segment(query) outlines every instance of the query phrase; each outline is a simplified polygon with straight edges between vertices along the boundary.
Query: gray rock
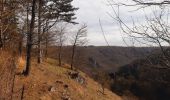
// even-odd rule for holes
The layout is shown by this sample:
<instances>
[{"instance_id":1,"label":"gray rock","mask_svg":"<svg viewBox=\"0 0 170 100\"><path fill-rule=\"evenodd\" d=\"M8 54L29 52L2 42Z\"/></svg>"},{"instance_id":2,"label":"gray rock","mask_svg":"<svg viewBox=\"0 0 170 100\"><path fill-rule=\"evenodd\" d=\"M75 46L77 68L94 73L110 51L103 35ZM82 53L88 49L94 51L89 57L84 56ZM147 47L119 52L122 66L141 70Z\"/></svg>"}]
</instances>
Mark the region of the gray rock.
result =
<instances>
[{"instance_id":1,"label":"gray rock","mask_svg":"<svg viewBox=\"0 0 170 100\"><path fill-rule=\"evenodd\" d=\"M50 86L48 90L48 91L53 92L57 91L56 90L56 88L52 86Z\"/></svg>"}]
</instances>

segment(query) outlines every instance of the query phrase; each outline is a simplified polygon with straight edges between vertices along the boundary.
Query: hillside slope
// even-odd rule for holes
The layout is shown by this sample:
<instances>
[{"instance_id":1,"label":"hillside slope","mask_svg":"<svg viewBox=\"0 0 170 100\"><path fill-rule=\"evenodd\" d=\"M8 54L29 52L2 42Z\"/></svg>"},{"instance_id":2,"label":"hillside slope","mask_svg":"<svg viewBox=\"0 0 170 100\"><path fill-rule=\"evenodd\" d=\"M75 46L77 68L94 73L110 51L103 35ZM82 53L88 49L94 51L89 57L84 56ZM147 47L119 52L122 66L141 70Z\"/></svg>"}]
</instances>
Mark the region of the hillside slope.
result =
<instances>
[{"instance_id":1,"label":"hillside slope","mask_svg":"<svg viewBox=\"0 0 170 100\"><path fill-rule=\"evenodd\" d=\"M48 59L47 61L40 65L38 65L34 63L32 65L31 72L30 76L26 78L19 76L16 77L16 83L15 81L16 86L14 90L15 91L19 90L23 84L25 85L24 96L24 100L121 100L121 97L118 96L110 91L106 89L105 94L104 96L100 91L101 91L101 86L96 82L90 78L85 74L80 71L79 72L79 79L70 78L69 73L74 73L74 72L66 68L55 66L57 65L56 60ZM17 94L14 95L15 100L17 100L21 97Z\"/></svg>"}]
</instances>

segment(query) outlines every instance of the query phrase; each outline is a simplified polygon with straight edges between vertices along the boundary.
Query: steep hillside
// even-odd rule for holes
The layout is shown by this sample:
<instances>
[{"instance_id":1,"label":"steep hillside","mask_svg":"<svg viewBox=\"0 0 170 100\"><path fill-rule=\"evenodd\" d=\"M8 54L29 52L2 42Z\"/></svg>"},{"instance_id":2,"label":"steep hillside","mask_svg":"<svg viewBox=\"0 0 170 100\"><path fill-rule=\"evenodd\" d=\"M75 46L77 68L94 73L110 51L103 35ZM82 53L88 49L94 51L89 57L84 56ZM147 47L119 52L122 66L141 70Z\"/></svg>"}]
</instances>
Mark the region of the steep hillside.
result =
<instances>
[{"instance_id":1,"label":"steep hillside","mask_svg":"<svg viewBox=\"0 0 170 100\"><path fill-rule=\"evenodd\" d=\"M128 91L132 92L135 95L141 98L141 100L170 100L170 65L169 67L170 59L170 49L167 49L165 52L166 56L166 60L165 57L161 52L150 55L143 59L133 61L132 63L125 65L121 67L120 68L116 75L116 80L114 84L112 84L112 90L118 92L116 93L125 94L127 90ZM168 67L167 65L168 63Z\"/></svg>"},{"instance_id":2,"label":"steep hillside","mask_svg":"<svg viewBox=\"0 0 170 100\"><path fill-rule=\"evenodd\" d=\"M22 86L23 83L25 87L24 93L24 97L23 95L24 100L122 100L120 99L122 98L117 95L106 89L105 94L104 96L101 92L101 88L100 84L99 84L85 74L80 71L77 72L79 72L78 76L74 76L74 74L71 74L76 72L67 69L67 65L65 65L62 67L58 67L57 65L57 61L52 59L47 59L47 61L40 65L33 63L31 69L31 73L29 77L25 78L21 76L16 76L15 87L14 92L17 94L13 95L14 100L19 100L21 92L19 93L16 92L22 88L23 84ZM21 69L21 67L17 69Z\"/></svg>"}]
</instances>

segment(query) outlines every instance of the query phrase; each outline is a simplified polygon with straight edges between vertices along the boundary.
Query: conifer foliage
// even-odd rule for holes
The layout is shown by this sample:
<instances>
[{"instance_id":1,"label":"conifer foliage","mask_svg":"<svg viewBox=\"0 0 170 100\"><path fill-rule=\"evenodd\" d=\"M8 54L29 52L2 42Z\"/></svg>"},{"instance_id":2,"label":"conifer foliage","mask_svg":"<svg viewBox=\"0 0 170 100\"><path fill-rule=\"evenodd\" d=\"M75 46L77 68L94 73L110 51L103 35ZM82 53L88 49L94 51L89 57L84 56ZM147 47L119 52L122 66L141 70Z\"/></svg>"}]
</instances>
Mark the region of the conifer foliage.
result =
<instances>
[{"instance_id":1,"label":"conifer foliage","mask_svg":"<svg viewBox=\"0 0 170 100\"><path fill-rule=\"evenodd\" d=\"M44 49L44 45L46 45L46 49L47 47L50 39L48 38L52 38L55 36L50 33L49 31L58 23L63 22L69 23L76 24L75 19L76 19L75 15L75 11L79 9L74 7L73 6L72 4L73 0L1 0L0 3L0 48L12 47L12 48L17 50L21 53L22 49L21 49L24 45L26 49L26 68L24 72L24 75L29 75L31 62L32 48L36 48L37 46L37 58L38 63L41 63L42 56L42 52L40 52Z\"/></svg>"}]
</instances>

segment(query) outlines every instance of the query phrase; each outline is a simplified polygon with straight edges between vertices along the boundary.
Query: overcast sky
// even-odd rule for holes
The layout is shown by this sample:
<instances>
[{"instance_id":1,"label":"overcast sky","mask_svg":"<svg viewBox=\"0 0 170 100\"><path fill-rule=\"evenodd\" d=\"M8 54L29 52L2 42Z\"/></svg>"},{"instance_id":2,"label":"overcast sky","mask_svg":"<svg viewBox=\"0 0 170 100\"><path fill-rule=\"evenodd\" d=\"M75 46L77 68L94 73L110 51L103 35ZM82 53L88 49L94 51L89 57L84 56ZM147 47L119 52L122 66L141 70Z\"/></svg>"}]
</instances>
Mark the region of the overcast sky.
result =
<instances>
[{"instance_id":1,"label":"overcast sky","mask_svg":"<svg viewBox=\"0 0 170 100\"><path fill-rule=\"evenodd\" d=\"M99 18L100 19L103 26L103 28L105 32L106 37L110 45L124 45L121 35L119 31L119 26L118 28L114 21L107 13L108 11L109 13L111 9L107 5L106 0L74 0L73 4L74 4L75 7L79 7L79 9L76 14L77 18L77 20L76 21L80 23L87 23L88 29L88 33L89 45L106 45L106 43L102 34L99 22Z\"/></svg>"},{"instance_id":2,"label":"overcast sky","mask_svg":"<svg viewBox=\"0 0 170 100\"><path fill-rule=\"evenodd\" d=\"M106 38L110 45L117 46L124 46L131 45L131 44L127 38L127 36L122 32L120 30L119 26L115 20L108 15L110 14L114 16L114 13L110 6L108 6L108 0L74 0L73 3L74 6L79 8L79 9L76 14L77 19L76 21L80 23L86 23L88 27L88 33L89 45L93 45L100 46L107 45L104 38L100 27L99 20L100 18L105 34ZM133 24L133 19L134 20L140 25L145 23L145 15L150 16L152 16L153 12L151 11L160 11L160 8L156 7L158 6L152 7L147 7L147 8L135 11L138 7L122 7L122 5L119 9L120 12L119 13L122 20L129 26ZM133 4L132 0L113 0L114 2L115 3L120 2ZM125 44L122 38L126 39L127 44ZM151 1L161 1L159 0L148 0ZM137 43L136 45L140 46L141 45ZM116 10L117 8L115 7L114 9Z\"/></svg>"}]
</instances>

